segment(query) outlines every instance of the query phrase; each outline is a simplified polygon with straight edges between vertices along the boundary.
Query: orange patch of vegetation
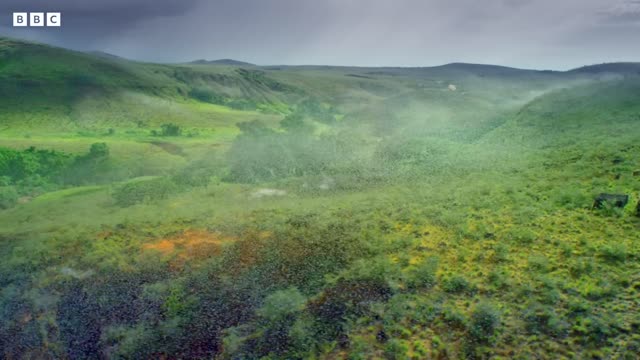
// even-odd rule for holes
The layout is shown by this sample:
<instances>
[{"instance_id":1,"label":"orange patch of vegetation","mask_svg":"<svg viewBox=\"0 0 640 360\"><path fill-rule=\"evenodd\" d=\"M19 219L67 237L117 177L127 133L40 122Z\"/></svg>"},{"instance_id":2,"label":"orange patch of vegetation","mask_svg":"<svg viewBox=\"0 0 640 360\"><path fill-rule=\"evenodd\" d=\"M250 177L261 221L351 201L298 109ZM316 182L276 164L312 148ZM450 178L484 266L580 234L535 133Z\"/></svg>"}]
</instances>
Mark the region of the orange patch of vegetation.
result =
<instances>
[{"instance_id":1,"label":"orange patch of vegetation","mask_svg":"<svg viewBox=\"0 0 640 360\"><path fill-rule=\"evenodd\" d=\"M173 252L175 248L175 245L170 241L166 239L155 243L143 245L143 249L148 250L155 250L160 252L165 255L167 255Z\"/></svg>"},{"instance_id":2,"label":"orange patch of vegetation","mask_svg":"<svg viewBox=\"0 0 640 360\"><path fill-rule=\"evenodd\" d=\"M178 235L160 240L160 241L144 245L142 250L155 250L160 252L164 255L176 255L176 262L183 263L187 260L209 258L213 256L218 255L221 251L222 244L234 240L233 238L223 236L217 233L213 233L202 230L190 230L185 231Z\"/></svg>"}]
</instances>

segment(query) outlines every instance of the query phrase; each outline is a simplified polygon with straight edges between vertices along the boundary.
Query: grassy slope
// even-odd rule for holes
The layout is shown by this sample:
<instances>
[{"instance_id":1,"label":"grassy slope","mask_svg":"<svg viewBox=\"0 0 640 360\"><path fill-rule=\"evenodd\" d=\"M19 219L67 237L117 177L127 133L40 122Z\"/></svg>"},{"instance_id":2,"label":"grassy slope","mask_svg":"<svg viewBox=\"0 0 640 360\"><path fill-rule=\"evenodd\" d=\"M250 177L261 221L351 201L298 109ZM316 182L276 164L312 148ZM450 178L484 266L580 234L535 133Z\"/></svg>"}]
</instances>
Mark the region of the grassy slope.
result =
<instances>
[{"instance_id":1,"label":"grassy slope","mask_svg":"<svg viewBox=\"0 0 640 360\"><path fill-rule=\"evenodd\" d=\"M382 137L412 131L446 140L453 150L447 164L451 170L408 181L365 187L356 191L335 190L310 196L294 182L259 185L286 188L288 196L259 199L252 197L254 186L218 183L152 203L122 209L113 203L110 186L84 187L47 194L0 214L2 256L12 259L2 267L39 270L41 283L54 282L60 275L51 270L61 266L132 267L145 245L187 228L216 229L237 234L244 227L279 228L289 216L319 213L330 218L343 216L342 209L365 222L389 247L383 253L407 275L433 255L440 258L436 284L431 290L397 296L374 317L364 317L350 327L351 349L327 348L328 359L360 352L363 357L383 356L390 347L375 340L381 328L413 357L461 357L468 345L465 327L478 302L489 300L502 314L494 345L478 352L506 357L585 357L619 355L639 340L631 335L640 323L637 310L639 236L631 205L622 213L604 214L588 210L593 193L604 192L630 193L635 204L640 187L632 172L640 167L637 136L640 132L640 79L587 82L585 75L536 73L458 65L432 69L286 68L266 71L269 76L340 108L345 115L343 126L366 124L383 130L373 134ZM51 49L63 65L22 68L18 61L0 62L0 75L9 80L2 88L5 94L25 94L29 96L2 101L7 126L0 133L0 145L20 147L35 145L80 153L92 142L108 141L117 160L133 163L154 158L159 168L140 173L146 175L179 166L208 152L212 143L231 141L235 133L229 130L235 122L257 118L275 122L280 117L230 109L185 99L188 86L206 86L219 92L271 101L296 101L235 78L232 67L194 65L174 67L107 60ZM170 154L154 145L145 130L171 120L202 131L202 136L167 140L184 148L188 158ZM40 47L19 46L18 55L6 56L11 47L3 43L3 57L37 65L53 57ZM541 324L539 331L528 330L525 314L550 308L555 324ZM450 291L447 280L463 276L471 285L466 290ZM424 303L437 308L435 319L423 320L419 309ZM88 69L91 85L76 85L77 69ZM123 228L132 234L126 241L103 234ZM615 329L615 335L603 342L584 340ZM57 87L54 92L39 85L23 85L34 80ZM129 124L131 114L146 121L142 126ZM228 87L210 79L228 75ZM115 137L103 135L109 126L117 129ZM449 82L459 87L455 93L445 90ZM104 78L97 75L101 65L108 69ZM180 81L173 76L178 69L184 72ZM46 260L47 268L39 266L42 258L61 260Z\"/></svg>"}]
</instances>

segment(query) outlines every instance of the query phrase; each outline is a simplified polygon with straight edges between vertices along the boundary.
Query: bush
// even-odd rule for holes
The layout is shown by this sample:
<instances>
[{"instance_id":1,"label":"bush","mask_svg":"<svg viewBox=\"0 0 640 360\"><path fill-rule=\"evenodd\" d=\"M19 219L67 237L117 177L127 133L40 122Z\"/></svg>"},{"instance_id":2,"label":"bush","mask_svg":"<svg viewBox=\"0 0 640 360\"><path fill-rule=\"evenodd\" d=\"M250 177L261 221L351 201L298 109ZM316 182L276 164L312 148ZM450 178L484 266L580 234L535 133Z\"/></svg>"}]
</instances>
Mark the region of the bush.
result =
<instances>
[{"instance_id":1,"label":"bush","mask_svg":"<svg viewBox=\"0 0 640 360\"><path fill-rule=\"evenodd\" d=\"M571 209L588 208L591 200L589 196L578 189L573 189L569 188L555 194L555 204L564 208Z\"/></svg>"},{"instance_id":2,"label":"bush","mask_svg":"<svg viewBox=\"0 0 640 360\"><path fill-rule=\"evenodd\" d=\"M443 282L443 291L450 293L455 293L460 294L458 293L472 292L474 287L471 283L462 276L458 275L454 275Z\"/></svg>"},{"instance_id":3,"label":"bush","mask_svg":"<svg viewBox=\"0 0 640 360\"><path fill-rule=\"evenodd\" d=\"M624 214L624 209L616 206L615 204L608 202L604 202L601 207L596 209L596 213L602 215L600 216L609 217L622 217Z\"/></svg>"},{"instance_id":4,"label":"bush","mask_svg":"<svg viewBox=\"0 0 640 360\"><path fill-rule=\"evenodd\" d=\"M93 143L90 148L89 153L87 156L90 158L104 158L109 156L109 149L107 144L105 143Z\"/></svg>"},{"instance_id":5,"label":"bush","mask_svg":"<svg viewBox=\"0 0 640 360\"><path fill-rule=\"evenodd\" d=\"M489 284L494 287L495 290L504 290L509 284L509 278L510 278L508 270L504 270L500 271L496 270L493 270L489 272L487 279Z\"/></svg>"},{"instance_id":6,"label":"bush","mask_svg":"<svg viewBox=\"0 0 640 360\"><path fill-rule=\"evenodd\" d=\"M447 307L443 309L443 318L446 324L450 327L454 329L462 329L466 326L467 320L464 314L456 309Z\"/></svg>"},{"instance_id":7,"label":"bush","mask_svg":"<svg viewBox=\"0 0 640 360\"><path fill-rule=\"evenodd\" d=\"M408 355L409 347L406 341L398 339L391 339L387 344L385 348L385 358L390 360L401 359L407 359Z\"/></svg>"},{"instance_id":8,"label":"bush","mask_svg":"<svg viewBox=\"0 0 640 360\"><path fill-rule=\"evenodd\" d=\"M532 334L545 334L556 337L563 337L568 335L569 328L569 324L557 315L552 308L538 304L532 304L524 312L523 317L525 322L525 326L528 332Z\"/></svg>"},{"instance_id":9,"label":"bush","mask_svg":"<svg viewBox=\"0 0 640 360\"><path fill-rule=\"evenodd\" d=\"M610 325L597 316L587 316L586 317L580 318L572 328L575 333L582 336L582 342L586 344L601 345L606 343L607 339L612 336L614 332Z\"/></svg>"},{"instance_id":10,"label":"bush","mask_svg":"<svg viewBox=\"0 0 640 360\"><path fill-rule=\"evenodd\" d=\"M267 296L262 307L257 312L259 316L273 322L283 319L292 314L303 310L306 303L306 298L295 288L293 287L286 290L277 291Z\"/></svg>"},{"instance_id":11,"label":"bush","mask_svg":"<svg viewBox=\"0 0 640 360\"><path fill-rule=\"evenodd\" d=\"M0 163L1 185L14 185L24 183L33 183L35 178L43 182L52 182L57 181L62 172L72 161L72 156L59 152L47 150L37 150L34 146L22 151L10 149L0 148Z\"/></svg>"},{"instance_id":12,"label":"bush","mask_svg":"<svg viewBox=\"0 0 640 360\"><path fill-rule=\"evenodd\" d=\"M621 244L612 244L603 246L600 250L600 256L607 262L613 264L622 262L626 261L628 255L628 251L625 245Z\"/></svg>"},{"instance_id":13,"label":"bush","mask_svg":"<svg viewBox=\"0 0 640 360\"><path fill-rule=\"evenodd\" d=\"M498 310L490 304L484 302L477 305L471 314L471 318L468 330L473 339L481 343L489 343L493 337L500 323L500 315Z\"/></svg>"},{"instance_id":14,"label":"bush","mask_svg":"<svg viewBox=\"0 0 640 360\"><path fill-rule=\"evenodd\" d=\"M180 136L182 133L182 129L179 125L172 123L169 123L161 125L161 130L159 134L161 136Z\"/></svg>"},{"instance_id":15,"label":"bush","mask_svg":"<svg viewBox=\"0 0 640 360\"><path fill-rule=\"evenodd\" d=\"M528 259L528 268L532 271L546 273L550 271L550 265L549 261L545 256L541 255L531 255Z\"/></svg>"},{"instance_id":16,"label":"bush","mask_svg":"<svg viewBox=\"0 0 640 360\"><path fill-rule=\"evenodd\" d=\"M188 94L191 98L204 102L221 105L224 105L225 101L224 97L221 96L210 90L203 88L196 88L191 90Z\"/></svg>"},{"instance_id":17,"label":"bush","mask_svg":"<svg viewBox=\"0 0 640 360\"><path fill-rule=\"evenodd\" d=\"M15 188L11 186L4 186L0 188L0 209L7 209L13 207L17 202L19 198L19 195Z\"/></svg>"},{"instance_id":18,"label":"bush","mask_svg":"<svg viewBox=\"0 0 640 360\"><path fill-rule=\"evenodd\" d=\"M436 273L438 266L438 258L434 257L426 259L415 268L411 274L411 276L408 280L408 287L414 289L423 289L430 288L434 286L436 282Z\"/></svg>"},{"instance_id":19,"label":"bush","mask_svg":"<svg viewBox=\"0 0 640 360\"><path fill-rule=\"evenodd\" d=\"M117 205L124 207L130 206L139 203L158 200L166 198L171 194L177 191L177 187L173 182L166 178L157 178L157 179L137 181L128 183L115 190L112 195Z\"/></svg>"},{"instance_id":20,"label":"bush","mask_svg":"<svg viewBox=\"0 0 640 360\"><path fill-rule=\"evenodd\" d=\"M521 244L531 244L537 237L536 233L531 230L527 228L519 227L515 227L509 231L509 237L517 242Z\"/></svg>"}]
</instances>

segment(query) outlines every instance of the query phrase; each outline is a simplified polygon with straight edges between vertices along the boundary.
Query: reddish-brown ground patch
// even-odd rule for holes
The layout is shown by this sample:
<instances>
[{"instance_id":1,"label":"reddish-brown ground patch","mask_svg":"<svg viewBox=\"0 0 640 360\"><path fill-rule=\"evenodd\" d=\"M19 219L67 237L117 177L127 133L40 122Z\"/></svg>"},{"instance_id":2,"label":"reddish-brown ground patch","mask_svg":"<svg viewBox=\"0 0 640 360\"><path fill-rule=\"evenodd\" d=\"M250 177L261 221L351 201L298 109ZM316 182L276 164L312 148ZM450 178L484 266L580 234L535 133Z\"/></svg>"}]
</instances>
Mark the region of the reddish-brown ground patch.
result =
<instances>
[{"instance_id":1,"label":"reddish-brown ground patch","mask_svg":"<svg viewBox=\"0 0 640 360\"><path fill-rule=\"evenodd\" d=\"M186 230L180 234L154 242L142 245L143 251L156 251L165 256L175 255L171 261L173 268L182 268L185 262L192 260L200 260L212 257L220 254L223 244L235 240L234 238L224 236L218 233L214 233L203 230Z\"/></svg>"}]
</instances>

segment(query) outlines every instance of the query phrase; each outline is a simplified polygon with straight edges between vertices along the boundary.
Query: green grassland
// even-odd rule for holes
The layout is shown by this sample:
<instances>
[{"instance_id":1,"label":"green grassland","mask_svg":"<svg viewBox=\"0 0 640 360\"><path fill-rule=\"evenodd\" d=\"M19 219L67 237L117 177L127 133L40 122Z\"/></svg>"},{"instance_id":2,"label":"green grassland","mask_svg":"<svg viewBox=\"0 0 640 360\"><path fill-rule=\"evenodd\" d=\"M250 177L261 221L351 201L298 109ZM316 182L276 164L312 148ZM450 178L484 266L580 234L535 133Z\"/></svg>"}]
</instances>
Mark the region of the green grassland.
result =
<instances>
[{"instance_id":1,"label":"green grassland","mask_svg":"<svg viewBox=\"0 0 640 360\"><path fill-rule=\"evenodd\" d=\"M372 68L195 64L149 64L0 38L0 357L10 359L160 358L247 359L501 359L635 359L640 351L640 220L636 207L640 191L640 64L609 64L562 72L534 71L482 65L454 64L430 68ZM591 208L598 193L628 194L628 206Z\"/></svg>"}]
</instances>

